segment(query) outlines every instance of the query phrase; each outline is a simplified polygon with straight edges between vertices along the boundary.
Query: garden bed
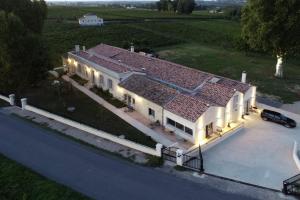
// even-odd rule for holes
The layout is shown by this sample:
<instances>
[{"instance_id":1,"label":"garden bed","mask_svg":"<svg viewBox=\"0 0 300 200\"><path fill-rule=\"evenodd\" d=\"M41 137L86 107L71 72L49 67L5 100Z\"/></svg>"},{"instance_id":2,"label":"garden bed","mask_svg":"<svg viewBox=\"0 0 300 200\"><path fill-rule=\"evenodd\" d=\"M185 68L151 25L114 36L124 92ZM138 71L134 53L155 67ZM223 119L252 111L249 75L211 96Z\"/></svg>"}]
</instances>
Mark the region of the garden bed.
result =
<instances>
[{"instance_id":1,"label":"garden bed","mask_svg":"<svg viewBox=\"0 0 300 200\"><path fill-rule=\"evenodd\" d=\"M126 104L123 102L113 97L111 93L107 90L103 90L102 88L94 87L90 89L90 90L102 98L107 101L111 104L118 108L126 107Z\"/></svg>"},{"instance_id":2,"label":"garden bed","mask_svg":"<svg viewBox=\"0 0 300 200\"><path fill-rule=\"evenodd\" d=\"M72 79L82 86L84 86L87 82L88 84L88 80L86 80L82 78L76 74L73 75L69 77Z\"/></svg>"}]
</instances>

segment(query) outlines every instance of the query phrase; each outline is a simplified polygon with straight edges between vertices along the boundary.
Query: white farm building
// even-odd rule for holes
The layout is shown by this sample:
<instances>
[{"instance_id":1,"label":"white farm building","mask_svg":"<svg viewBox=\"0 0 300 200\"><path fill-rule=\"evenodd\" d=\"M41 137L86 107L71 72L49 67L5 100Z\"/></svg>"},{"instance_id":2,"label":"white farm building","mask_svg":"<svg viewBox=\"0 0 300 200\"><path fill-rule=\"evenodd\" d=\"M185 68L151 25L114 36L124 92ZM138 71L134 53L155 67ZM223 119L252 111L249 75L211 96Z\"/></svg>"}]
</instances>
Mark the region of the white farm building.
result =
<instances>
[{"instance_id":1,"label":"white farm building","mask_svg":"<svg viewBox=\"0 0 300 200\"><path fill-rule=\"evenodd\" d=\"M97 16L97 15L90 13L86 14L83 17L79 18L79 25L82 26L102 26L104 23L103 19L98 17Z\"/></svg>"},{"instance_id":2,"label":"white farm building","mask_svg":"<svg viewBox=\"0 0 300 200\"><path fill-rule=\"evenodd\" d=\"M101 44L93 48L80 50L78 45L74 51L68 52L67 66L70 74L76 74L84 79L88 80L90 84L108 91L115 97L126 103L130 107L149 120L160 124L167 130L174 132L177 136L194 144L198 144L202 143L218 131L230 126L230 123L239 123L242 119L244 114L248 114L250 109L255 106L256 100L256 87L246 83L246 73L243 72L242 81L234 80L198 70L156 58L145 56L135 52L133 47L129 50L122 49L104 44Z\"/></svg>"}]
</instances>

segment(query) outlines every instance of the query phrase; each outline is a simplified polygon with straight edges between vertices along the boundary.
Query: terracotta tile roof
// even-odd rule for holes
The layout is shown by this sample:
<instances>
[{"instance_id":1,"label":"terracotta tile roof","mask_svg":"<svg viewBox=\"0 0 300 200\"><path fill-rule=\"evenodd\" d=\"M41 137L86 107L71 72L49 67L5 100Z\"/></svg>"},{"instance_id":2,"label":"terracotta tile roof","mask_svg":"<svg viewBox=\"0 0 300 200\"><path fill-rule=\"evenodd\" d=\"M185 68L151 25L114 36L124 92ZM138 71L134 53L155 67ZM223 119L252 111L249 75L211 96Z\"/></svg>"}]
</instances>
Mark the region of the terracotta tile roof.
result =
<instances>
[{"instance_id":1,"label":"terracotta tile roof","mask_svg":"<svg viewBox=\"0 0 300 200\"><path fill-rule=\"evenodd\" d=\"M132 75L128 78L119 84L122 87L144 98L157 104L162 106L173 98L177 93L177 91L167 86L152 80L143 75L138 75L134 74L136 75Z\"/></svg>"},{"instance_id":2,"label":"terracotta tile roof","mask_svg":"<svg viewBox=\"0 0 300 200\"><path fill-rule=\"evenodd\" d=\"M134 69L130 67L125 65L126 64L119 63L114 60L112 60L108 58L97 55L94 55L87 52L81 51L79 52L73 52L73 54L74 54L89 61L101 66L110 70L114 71L118 73L122 73L127 72L135 70Z\"/></svg>"},{"instance_id":3,"label":"terracotta tile roof","mask_svg":"<svg viewBox=\"0 0 300 200\"><path fill-rule=\"evenodd\" d=\"M120 86L144 98L164 107L171 112L193 122L194 122L207 110L209 106L226 106L228 102L237 91L244 93L251 87L249 84L244 84L240 82L208 73L193 69L177 64L155 58L151 58L146 56L123 49L103 44L101 44L90 49L86 52L80 51L77 55L101 66L119 73L137 71L146 73L143 75L132 75L121 83Z\"/></svg>"},{"instance_id":4,"label":"terracotta tile roof","mask_svg":"<svg viewBox=\"0 0 300 200\"><path fill-rule=\"evenodd\" d=\"M201 115L209 108L209 105L203 101L194 97L183 94L179 94L164 106L165 109L188 120L192 122L196 122Z\"/></svg>"},{"instance_id":5,"label":"terracotta tile roof","mask_svg":"<svg viewBox=\"0 0 300 200\"><path fill-rule=\"evenodd\" d=\"M251 86L252 85L247 84L234 80L222 77L218 82L218 84L220 84L226 87L235 89L240 92L244 93L248 91Z\"/></svg>"},{"instance_id":6,"label":"terracotta tile roof","mask_svg":"<svg viewBox=\"0 0 300 200\"><path fill-rule=\"evenodd\" d=\"M212 102L209 104L215 104L221 106L226 106L230 99L232 98L236 91L235 89L225 87L222 85L218 83L205 83L197 92L195 95L196 98L202 99L207 101L208 102Z\"/></svg>"},{"instance_id":7,"label":"terracotta tile roof","mask_svg":"<svg viewBox=\"0 0 300 200\"><path fill-rule=\"evenodd\" d=\"M208 73L203 72L195 69L190 68L163 60L146 56L131 52L127 50L103 44L101 44L89 50L99 53L100 55L107 56L117 61L121 61L121 62L138 69L145 69L147 75L157 78L169 83L189 90L193 90L202 83L207 80L208 77L213 77L213 75Z\"/></svg>"},{"instance_id":8,"label":"terracotta tile roof","mask_svg":"<svg viewBox=\"0 0 300 200\"><path fill-rule=\"evenodd\" d=\"M92 48L88 49L89 54L90 53L94 53L108 57L112 57L112 56L116 55L121 52L125 50L117 47L110 46L105 44L100 44Z\"/></svg>"}]
</instances>

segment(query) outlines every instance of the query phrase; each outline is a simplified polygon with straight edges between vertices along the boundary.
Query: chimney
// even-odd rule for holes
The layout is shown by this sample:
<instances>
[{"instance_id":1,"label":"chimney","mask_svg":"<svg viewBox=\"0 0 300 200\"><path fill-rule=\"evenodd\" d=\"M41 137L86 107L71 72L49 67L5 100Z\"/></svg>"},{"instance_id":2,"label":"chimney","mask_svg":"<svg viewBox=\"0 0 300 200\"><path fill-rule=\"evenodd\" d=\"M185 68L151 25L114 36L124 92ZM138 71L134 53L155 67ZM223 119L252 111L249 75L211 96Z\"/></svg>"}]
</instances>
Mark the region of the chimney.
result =
<instances>
[{"instance_id":1,"label":"chimney","mask_svg":"<svg viewBox=\"0 0 300 200\"><path fill-rule=\"evenodd\" d=\"M85 51L86 51L86 47L84 46L82 46L82 50Z\"/></svg>"},{"instance_id":2,"label":"chimney","mask_svg":"<svg viewBox=\"0 0 300 200\"><path fill-rule=\"evenodd\" d=\"M246 71L243 71L242 74L241 82L244 83L246 83L246 78L247 74Z\"/></svg>"},{"instance_id":3,"label":"chimney","mask_svg":"<svg viewBox=\"0 0 300 200\"><path fill-rule=\"evenodd\" d=\"M136 51L134 50L134 46L132 45L131 45L130 50L132 52Z\"/></svg>"},{"instance_id":4,"label":"chimney","mask_svg":"<svg viewBox=\"0 0 300 200\"><path fill-rule=\"evenodd\" d=\"M79 52L80 50L80 45L75 45L75 52Z\"/></svg>"}]
</instances>

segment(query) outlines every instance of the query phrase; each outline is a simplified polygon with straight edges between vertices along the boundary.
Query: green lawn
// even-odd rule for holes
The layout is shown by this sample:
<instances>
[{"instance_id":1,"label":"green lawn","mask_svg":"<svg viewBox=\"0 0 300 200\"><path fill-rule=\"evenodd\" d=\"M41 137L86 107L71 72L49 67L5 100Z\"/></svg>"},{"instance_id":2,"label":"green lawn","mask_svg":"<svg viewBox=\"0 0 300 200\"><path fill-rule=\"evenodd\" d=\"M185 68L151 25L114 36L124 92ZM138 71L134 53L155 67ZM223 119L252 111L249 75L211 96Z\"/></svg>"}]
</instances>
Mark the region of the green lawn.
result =
<instances>
[{"instance_id":1,"label":"green lawn","mask_svg":"<svg viewBox=\"0 0 300 200\"><path fill-rule=\"evenodd\" d=\"M70 84L62 81L61 89L53 86L51 80L46 80L38 87L29 90L25 92L21 95L28 98L28 103L37 107L65 117L84 124L89 125L96 128L107 132L117 136L124 135L126 139L151 147L155 147L156 142L124 121L120 118L94 101L84 94L79 91ZM75 107L75 111L70 112L66 109L69 107Z\"/></svg>"},{"instance_id":2,"label":"green lawn","mask_svg":"<svg viewBox=\"0 0 300 200\"><path fill-rule=\"evenodd\" d=\"M278 79L274 77L276 60L270 56L263 56L256 54L247 54L231 49L222 49L218 47L188 43L188 44L174 46L163 49L158 49L159 54L162 58L194 68L205 71L239 80L241 76L242 71L247 71L247 80L251 83L258 86L258 90L263 93L275 95L280 100L280 96L286 102L292 102L300 99L300 94L299 90L300 82L300 68L299 70L300 60L289 60L285 67L285 79Z\"/></svg>"},{"instance_id":3,"label":"green lawn","mask_svg":"<svg viewBox=\"0 0 300 200\"><path fill-rule=\"evenodd\" d=\"M11 105L7 102L1 99L0 100L0 107L3 107Z\"/></svg>"},{"instance_id":4,"label":"green lawn","mask_svg":"<svg viewBox=\"0 0 300 200\"><path fill-rule=\"evenodd\" d=\"M75 23L68 23L67 21L57 22L54 20L48 20L45 25L44 34L51 50L53 63L56 66L61 65L60 56L73 48L75 44L85 45L88 48L96 45L100 43L105 43L116 46L122 47L126 44L133 42L135 46L152 49L159 53L162 58L205 71L225 76L236 79L240 79L241 73L244 69L249 73L248 80L257 85L259 92L274 96L276 98L285 102L300 101L300 58L288 59L284 73L285 77L282 81L273 77L276 61L274 57L266 54L262 55L258 54L244 52L237 49L237 45L240 41L240 37L241 27L239 22L221 19L203 19L209 13L202 11L196 11L190 16L182 16L172 13L152 11L150 10L137 10L94 8L89 8L79 7L75 8L61 7L53 7L49 9L49 17L55 18L55 16L61 15L67 17L81 15L88 12L92 12L110 19L116 18L120 19L137 18L185 18L175 20L171 22L154 22L119 24L108 24L103 27L87 27L81 28ZM199 16L199 19L188 20L188 18Z\"/></svg>"},{"instance_id":5,"label":"green lawn","mask_svg":"<svg viewBox=\"0 0 300 200\"><path fill-rule=\"evenodd\" d=\"M7 158L0 154L0 200L33 200L37 199L44 200L81 200L90 199L68 188L53 181L49 180L44 177L21 165Z\"/></svg>"},{"instance_id":6,"label":"green lawn","mask_svg":"<svg viewBox=\"0 0 300 200\"><path fill-rule=\"evenodd\" d=\"M215 17L219 17L223 15L218 14L211 14L206 11L197 11L190 15L180 15L173 12L159 12L155 10L136 9L132 10L121 8L115 8L93 7L74 7L56 6L52 6L54 7L49 7L48 16L49 19L54 19L61 18L71 20L76 20L83 15L87 13L94 13L105 20L118 19L128 19L161 18L192 18Z\"/></svg>"}]
</instances>

